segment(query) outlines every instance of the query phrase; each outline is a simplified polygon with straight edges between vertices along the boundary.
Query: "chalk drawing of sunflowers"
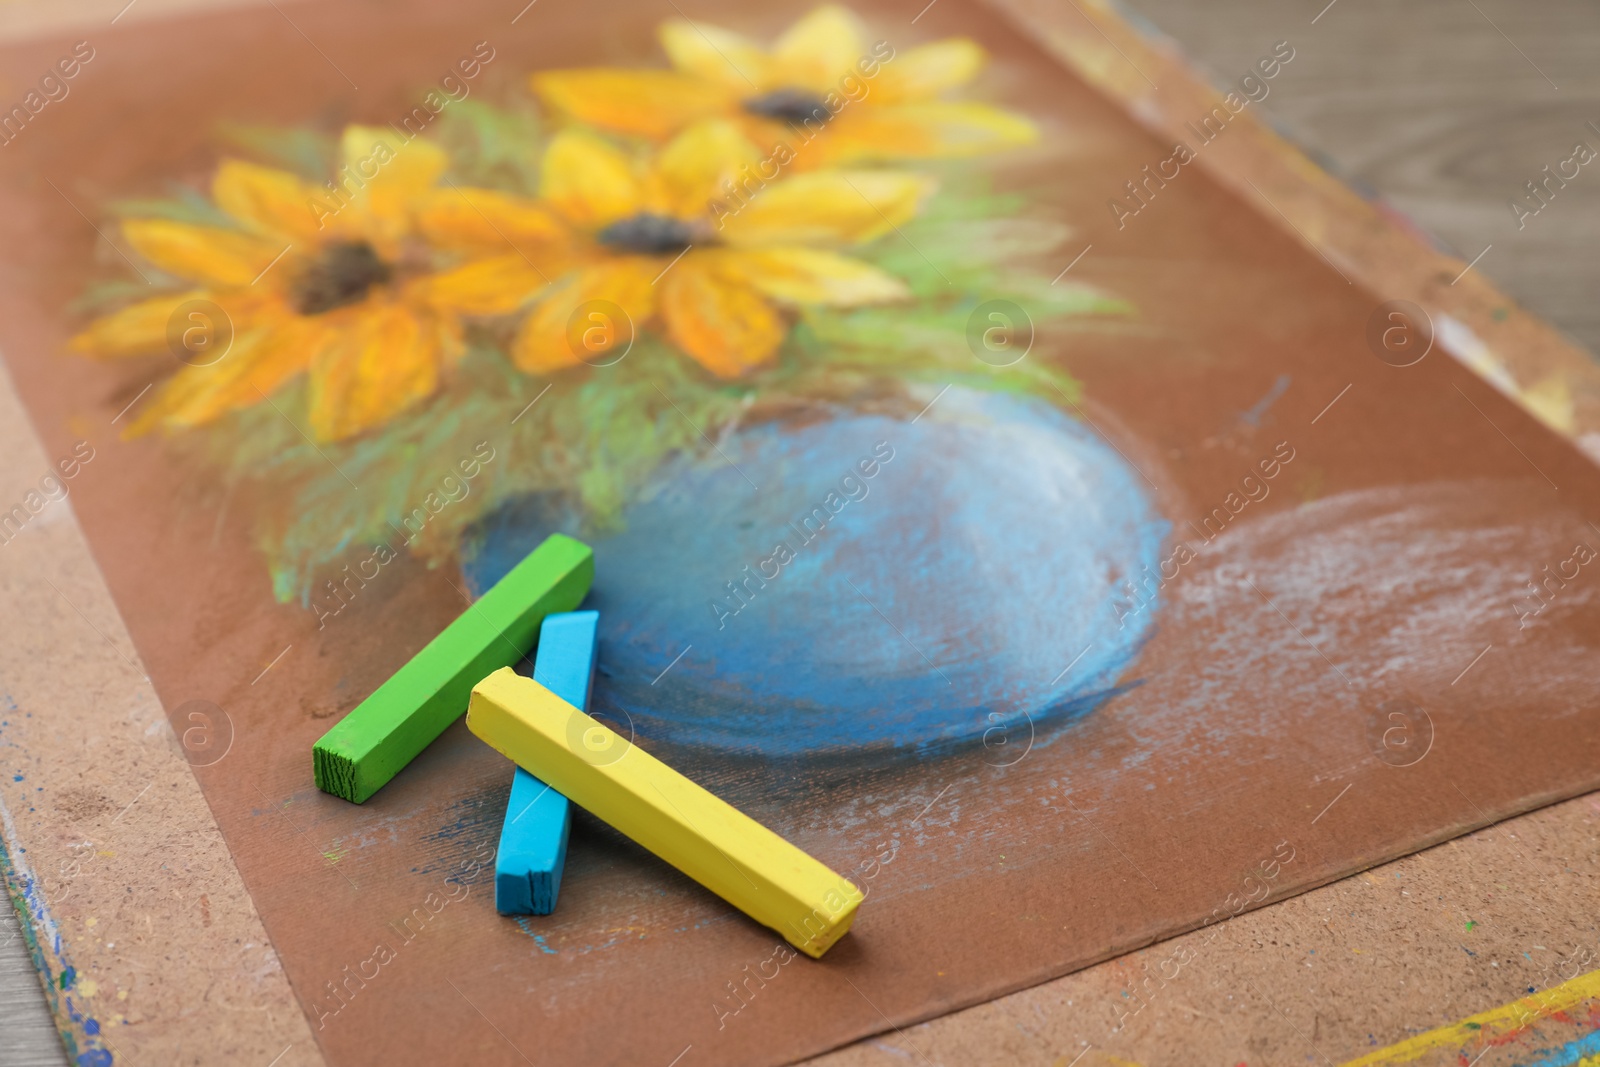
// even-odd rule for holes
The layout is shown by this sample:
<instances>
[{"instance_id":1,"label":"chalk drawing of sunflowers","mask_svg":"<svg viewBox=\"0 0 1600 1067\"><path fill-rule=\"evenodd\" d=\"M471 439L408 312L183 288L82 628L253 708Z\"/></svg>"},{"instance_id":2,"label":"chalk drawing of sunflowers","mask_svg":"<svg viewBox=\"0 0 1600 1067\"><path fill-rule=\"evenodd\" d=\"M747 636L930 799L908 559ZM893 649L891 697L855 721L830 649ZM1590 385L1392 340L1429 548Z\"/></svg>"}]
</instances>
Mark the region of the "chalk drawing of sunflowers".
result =
<instances>
[{"instance_id":1,"label":"chalk drawing of sunflowers","mask_svg":"<svg viewBox=\"0 0 1600 1067\"><path fill-rule=\"evenodd\" d=\"M193 427L265 401L301 375L309 378L308 423L317 440L342 440L380 425L436 393L442 373L463 354L462 316L511 309L536 278L523 266L508 296L506 272L518 275L515 263L487 279L481 270L436 273L412 219L449 163L442 149L421 140L403 144L391 129L351 126L340 139L346 179L341 195L291 172L231 159L219 165L210 188L218 218L202 222L153 217L124 219L120 236L150 266L186 287L176 299L170 294L141 300L92 323L69 343L74 350L102 359L135 356L168 350L174 310L193 303L194 325L181 315L176 327L203 331L195 340L228 348L214 361L196 345L193 362L162 385L133 422L133 429Z\"/></svg>"},{"instance_id":2,"label":"chalk drawing of sunflowers","mask_svg":"<svg viewBox=\"0 0 1600 1067\"><path fill-rule=\"evenodd\" d=\"M432 514L406 549L436 565L472 558L495 516L533 500L564 511L585 534L624 528L631 507L671 462L716 462L721 442L745 428L824 420L850 410L914 414L949 385L1057 400L1078 390L1059 359L974 359L972 317L997 299L1025 309L1031 328L1107 329L1130 309L1084 285L1050 283L1068 225L1031 209L1027 192L993 190L994 163L1035 135L1025 117L948 97L975 78L984 57L973 43L953 38L878 56L857 18L831 6L803 17L768 48L704 23L667 22L660 36L675 69L532 72L533 95L455 101L422 136L357 125L331 134L314 127L225 129L236 150L217 164L206 190L114 205L120 248L143 278L92 284L81 305L97 313L68 344L73 353L128 366L129 435L161 434L165 446L230 486L249 484L254 532L281 600L304 603L354 546L385 541L465 457L495 453L461 499ZM212 308L228 327L196 352L185 339L193 307ZM794 135L798 110L820 97L829 118L812 142ZM142 400L133 396L163 360L170 369ZM740 68L737 85L710 57L725 53ZM676 88L629 98L646 81ZM850 97L849 70L870 90ZM794 141L788 156L773 152L780 135Z\"/></svg>"},{"instance_id":3,"label":"chalk drawing of sunflowers","mask_svg":"<svg viewBox=\"0 0 1600 1067\"><path fill-rule=\"evenodd\" d=\"M1026 143L1037 137L1033 125L1024 117L984 103L945 99L974 80L986 61L982 48L967 38L952 38L898 50L886 41L874 42L861 21L844 7L827 4L802 17L766 49L736 31L678 17L662 24L658 36L673 67L671 71L594 68L540 72L532 76L533 90L556 112L601 128L658 139L673 135L695 120L714 115L738 120L763 149L781 141L796 150L796 165L803 168L861 162L974 156Z\"/></svg>"},{"instance_id":4,"label":"chalk drawing of sunflowers","mask_svg":"<svg viewBox=\"0 0 1600 1067\"><path fill-rule=\"evenodd\" d=\"M756 146L727 120L706 120L690 126L641 164L597 136L569 129L552 138L543 161L541 198L570 228L556 257L572 269L538 297L518 332L510 354L518 367L535 374L554 372L603 354L628 329L588 346L573 343L569 323L581 304L602 300L616 304L637 327L656 322L672 344L718 378L734 378L771 359L789 332L783 306L856 307L908 299L911 291L894 275L835 250L872 240L911 220L934 186L927 177L890 171L816 172L781 178L763 187L741 211L713 210L724 185L760 158Z\"/></svg>"}]
</instances>

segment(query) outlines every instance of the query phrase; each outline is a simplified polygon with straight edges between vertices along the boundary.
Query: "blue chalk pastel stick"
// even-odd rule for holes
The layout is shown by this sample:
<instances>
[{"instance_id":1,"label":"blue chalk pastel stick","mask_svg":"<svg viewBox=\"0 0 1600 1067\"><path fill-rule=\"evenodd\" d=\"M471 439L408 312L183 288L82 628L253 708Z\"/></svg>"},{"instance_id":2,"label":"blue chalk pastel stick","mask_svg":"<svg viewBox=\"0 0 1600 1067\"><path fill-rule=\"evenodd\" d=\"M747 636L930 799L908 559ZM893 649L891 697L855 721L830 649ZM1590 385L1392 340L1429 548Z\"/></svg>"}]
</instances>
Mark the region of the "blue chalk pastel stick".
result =
<instances>
[{"instance_id":1,"label":"blue chalk pastel stick","mask_svg":"<svg viewBox=\"0 0 1600 1067\"><path fill-rule=\"evenodd\" d=\"M555 906L570 833L571 813L568 799L524 770L516 769L496 858L495 897L497 911L503 914L550 914ZM595 663L598 611L583 611L546 616L539 632L533 679L578 709L588 710Z\"/></svg>"}]
</instances>

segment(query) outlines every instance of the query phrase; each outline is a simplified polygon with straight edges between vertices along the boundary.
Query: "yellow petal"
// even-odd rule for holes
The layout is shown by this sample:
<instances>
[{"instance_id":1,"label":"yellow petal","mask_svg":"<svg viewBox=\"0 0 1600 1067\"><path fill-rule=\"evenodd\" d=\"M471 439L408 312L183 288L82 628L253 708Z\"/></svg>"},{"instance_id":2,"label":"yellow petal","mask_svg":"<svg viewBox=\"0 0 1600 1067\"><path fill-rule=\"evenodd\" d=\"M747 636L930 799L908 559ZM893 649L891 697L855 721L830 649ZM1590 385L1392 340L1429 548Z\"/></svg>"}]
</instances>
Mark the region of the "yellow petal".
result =
<instances>
[{"instance_id":1,"label":"yellow petal","mask_svg":"<svg viewBox=\"0 0 1600 1067\"><path fill-rule=\"evenodd\" d=\"M720 219L722 240L735 245L847 244L873 239L912 219L935 184L929 177L890 171L818 171L800 174L770 184L754 192L742 207Z\"/></svg>"},{"instance_id":2,"label":"yellow petal","mask_svg":"<svg viewBox=\"0 0 1600 1067\"><path fill-rule=\"evenodd\" d=\"M410 214L415 201L432 189L448 165L448 157L441 147L419 137L406 138L391 128L353 125L346 128L341 139L342 168L333 180L351 204L339 213L353 210L380 252L391 257L398 252L398 244L410 228Z\"/></svg>"},{"instance_id":3,"label":"yellow petal","mask_svg":"<svg viewBox=\"0 0 1600 1067\"><path fill-rule=\"evenodd\" d=\"M229 158L220 164L212 182L212 196L218 207L239 221L242 226L258 234L280 240L280 244L293 242L308 243L320 236L326 219L338 217L330 213L324 190L288 172Z\"/></svg>"},{"instance_id":4,"label":"yellow petal","mask_svg":"<svg viewBox=\"0 0 1600 1067\"><path fill-rule=\"evenodd\" d=\"M637 212L642 206L642 190L628 158L614 146L594 135L571 129L559 133L548 143L542 163L541 196L568 220L579 226L597 228Z\"/></svg>"},{"instance_id":5,"label":"yellow petal","mask_svg":"<svg viewBox=\"0 0 1600 1067\"><path fill-rule=\"evenodd\" d=\"M787 84L822 91L834 89L840 77L852 70L866 48L866 31L858 18L844 7L830 4L818 7L792 25L777 41L773 50L773 59L783 72L782 76Z\"/></svg>"},{"instance_id":6,"label":"yellow petal","mask_svg":"<svg viewBox=\"0 0 1600 1067\"><path fill-rule=\"evenodd\" d=\"M660 41L672 65L682 72L723 85L740 96L752 95L768 85L770 62L762 49L742 35L714 25L675 18L664 21L659 30Z\"/></svg>"},{"instance_id":7,"label":"yellow petal","mask_svg":"<svg viewBox=\"0 0 1600 1067\"><path fill-rule=\"evenodd\" d=\"M235 336L231 347L218 362L203 366L187 366L166 382L145 406L128 430L131 437L160 424L172 429L203 425L231 411L242 409L262 402L307 368L318 343L318 320L295 315L280 303L275 313Z\"/></svg>"},{"instance_id":8,"label":"yellow petal","mask_svg":"<svg viewBox=\"0 0 1600 1067\"><path fill-rule=\"evenodd\" d=\"M419 231L434 247L475 252L503 252L511 248L518 248L530 253L547 245L566 242L567 228L547 210L529 199L489 189L456 187L434 190L419 199L416 206L416 220Z\"/></svg>"},{"instance_id":9,"label":"yellow petal","mask_svg":"<svg viewBox=\"0 0 1600 1067\"><path fill-rule=\"evenodd\" d=\"M882 64L875 78L869 81L869 100L875 104L927 99L947 90L967 85L977 74L987 59L983 49L968 38L950 38L902 50L890 61Z\"/></svg>"},{"instance_id":10,"label":"yellow petal","mask_svg":"<svg viewBox=\"0 0 1600 1067\"><path fill-rule=\"evenodd\" d=\"M711 199L727 200L722 182L738 179L741 166L753 166L761 160L761 153L735 122L724 119L712 119L695 123L670 141L656 157L649 194L650 206L662 213L682 218L707 214Z\"/></svg>"},{"instance_id":11,"label":"yellow petal","mask_svg":"<svg viewBox=\"0 0 1600 1067\"><path fill-rule=\"evenodd\" d=\"M431 275L416 283L408 290L408 296L439 308L470 315L504 314L515 310L546 286L547 278L520 255L514 252L505 255L474 261L451 270Z\"/></svg>"},{"instance_id":12,"label":"yellow petal","mask_svg":"<svg viewBox=\"0 0 1600 1067\"><path fill-rule=\"evenodd\" d=\"M393 197L416 196L432 188L449 165L448 155L438 145L414 135L403 135L392 128L351 125L346 128L341 139L342 172L347 170L384 196Z\"/></svg>"},{"instance_id":13,"label":"yellow petal","mask_svg":"<svg viewBox=\"0 0 1600 1067\"><path fill-rule=\"evenodd\" d=\"M668 261L647 257L620 257L572 273L550 289L526 318L512 346L512 360L523 371L534 374L549 373L585 362L605 362L607 354L630 345L638 332L653 318L658 294L652 282Z\"/></svg>"},{"instance_id":14,"label":"yellow petal","mask_svg":"<svg viewBox=\"0 0 1600 1067\"><path fill-rule=\"evenodd\" d=\"M203 289L178 293L170 293L136 302L95 320L67 342L68 349L94 358L112 358L153 353L168 350L168 324L179 307L188 301L207 298L207 293Z\"/></svg>"},{"instance_id":15,"label":"yellow petal","mask_svg":"<svg viewBox=\"0 0 1600 1067\"><path fill-rule=\"evenodd\" d=\"M188 280L221 287L250 285L284 248L273 241L226 229L188 224L165 219L130 219L122 223L124 239L143 257L166 272Z\"/></svg>"},{"instance_id":16,"label":"yellow petal","mask_svg":"<svg viewBox=\"0 0 1600 1067\"><path fill-rule=\"evenodd\" d=\"M704 79L669 71L636 71L607 68L590 68L539 73L532 76L530 85L547 106L579 121L613 131L659 139L665 138L695 119L727 111L737 106L737 99L728 89Z\"/></svg>"},{"instance_id":17,"label":"yellow petal","mask_svg":"<svg viewBox=\"0 0 1600 1067\"><path fill-rule=\"evenodd\" d=\"M1567 435L1574 435L1576 427L1572 394L1569 384L1559 373L1545 378L1533 386L1521 391L1520 398L1525 406L1548 425Z\"/></svg>"},{"instance_id":18,"label":"yellow petal","mask_svg":"<svg viewBox=\"0 0 1600 1067\"><path fill-rule=\"evenodd\" d=\"M440 363L451 356L446 347L460 342L446 323L416 314L403 304L369 303L355 306L331 324L341 328L317 354L311 365L310 420L314 436L323 441L344 439L377 426L432 395L438 385Z\"/></svg>"},{"instance_id":19,"label":"yellow petal","mask_svg":"<svg viewBox=\"0 0 1600 1067\"><path fill-rule=\"evenodd\" d=\"M718 377L731 378L771 358L788 332L784 320L765 298L753 288L719 276L692 253L665 275L661 283L660 312L673 343Z\"/></svg>"},{"instance_id":20,"label":"yellow petal","mask_svg":"<svg viewBox=\"0 0 1600 1067\"><path fill-rule=\"evenodd\" d=\"M741 281L780 303L848 307L891 302L909 297L910 291L902 281L876 267L830 251L799 247L728 250L711 253L717 275L729 280Z\"/></svg>"},{"instance_id":21,"label":"yellow petal","mask_svg":"<svg viewBox=\"0 0 1600 1067\"><path fill-rule=\"evenodd\" d=\"M1023 116L984 104L935 102L889 105L841 113L798 157L798 162L807 167L890 160L965 157L1001 150L1037 140L1037 129Z\"/></svg>"}]
</instances>

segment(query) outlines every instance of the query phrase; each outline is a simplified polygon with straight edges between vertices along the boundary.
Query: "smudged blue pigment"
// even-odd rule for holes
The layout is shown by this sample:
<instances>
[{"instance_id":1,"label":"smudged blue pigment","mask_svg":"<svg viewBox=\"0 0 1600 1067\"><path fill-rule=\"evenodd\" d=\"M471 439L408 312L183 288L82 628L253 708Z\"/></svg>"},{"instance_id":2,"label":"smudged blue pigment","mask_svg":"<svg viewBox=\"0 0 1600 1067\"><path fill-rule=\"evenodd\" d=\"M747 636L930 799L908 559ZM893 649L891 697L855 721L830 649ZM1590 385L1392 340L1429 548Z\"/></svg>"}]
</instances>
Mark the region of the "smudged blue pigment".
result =
<instances>
[{"instance_id":1,"label":"smudged blue pigment","mask_svg":"<svg viewBox=\"0 0 1600 1067\"><path fill-rule=\"evenodd\" d=\"M1291 383L1291 376L1284 374L1278 376L1268 393L1252 408L1241 414L1240 421L1251 427L1258 427L1266 413L1286 391Z\"/></svg>"},{"instance_id":2,"label":"smudged blue pigment","mask_svg":"<svg viewBox=\"0 0 1600 1067\"><path fill-rule=\"evenodd\" d=\"M544 936L533 932L530 926L529 920L525 917L517 916L516 921L521 930L535 941L543 954L558 955L558 951L548 946Z\"/></svg>"},{"instance_id":3,"label":"smudged blue pigment","mask_svg":"<svg viewBox=\"0 0 1600 1067\"><path fill-rule=\"evenodd\" d=\"M1541 1049L1540 1053L1550 1053L1537 1060L1528 1062L1525 1067L1566 1067L1577 1063L1581 1059L1594 1053L1600 1052L1600 1031L1596 1031L1558 1047Z\"/></svg>"},{"instance_id":4,"label":"smudged blue pigment","mask_svg":"<svg viewBox=\"0 0 1600 1067\"><path fill-rule=\"evenodd\" d=\"M1050 404L1029 397L952 388L916 422L857 412L800 425L768 423L744 428L719 445L737 469L716 456L670 460L623 514L623 529L593 538L597 576L586 606L600 610L602 632L594 712L614 724L630 721L640 737L773 757L793 757L847 749L926 746L992 736L1085 714L1109 694L1149 633L1158 605L1129 610L1128 583L1156 574L1168 524L1159 517L1134 471L1112 446ZM479 591L490 586L553 530L585 536L581 518L547 498L527 498L503 509L480 526L466 576ZM894 451L870 479L856 469L880 441ZM819 535L799 524L819 506L828 523ZM773 553L784 542L794 555L780 568Z\"/></svg>"}]
</instances>

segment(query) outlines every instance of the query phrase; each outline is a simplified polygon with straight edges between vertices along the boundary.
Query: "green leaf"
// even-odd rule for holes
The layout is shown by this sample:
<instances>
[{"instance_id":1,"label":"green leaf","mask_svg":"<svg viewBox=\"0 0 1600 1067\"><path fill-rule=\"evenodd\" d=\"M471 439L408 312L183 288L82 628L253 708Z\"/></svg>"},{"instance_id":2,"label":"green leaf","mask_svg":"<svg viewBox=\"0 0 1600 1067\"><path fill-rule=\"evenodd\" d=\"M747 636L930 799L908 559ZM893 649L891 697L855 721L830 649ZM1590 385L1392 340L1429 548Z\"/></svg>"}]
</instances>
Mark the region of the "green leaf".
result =
<instances>
[{"instance_id":1,"label":"green leaf","mask_svg":"<svg viewBox=\"0 0 1600 1067\"><path fill-rule=\"evenodd\" d=\"M542 147L539 119L531 101L520 100L504 107L470 99L452 103L444 110L438 129L438 139L452 157L452 171L467 183L531 195L537 192Z\"/></svg>"},{"instance_id":2,"label":"green leaf","mask_svg":"<svg viewBox=\"0 0 1600 1067\"><path fill-rule=\"evenodd\" d=\"M229 122L221 124L217 132L223 141L263 162L287 169L319 184L327 180L334 172L339 153L337 138L321 131L303 127L284 127Z\"/></svg>"},{"instance_id":3,"label":"green leaf","mask_svg":"<svg viewBox=\"0 0 1600 1067\"><path fill-rule=\"evenodd\" d=\"M174 184L168 197L124 199L111 202L109 207L112 212L125 218L163 218L196 225L211 226L233 229L238 227L237 221L216 207L206 195L191 187Z\"/></svg>"},{"instance_id":4,"label":"green leaf","mask_svg":"<svg viewBox=\"0 0 1600 1067\"><path fill-rule=\"evenodd\" d=\"M67 310L70 314L93 316L107 313L135 300L160 295L163 290L140 279L114 279L90 283L80 295L68 304Z\"/></svg>"}]
</instances>

